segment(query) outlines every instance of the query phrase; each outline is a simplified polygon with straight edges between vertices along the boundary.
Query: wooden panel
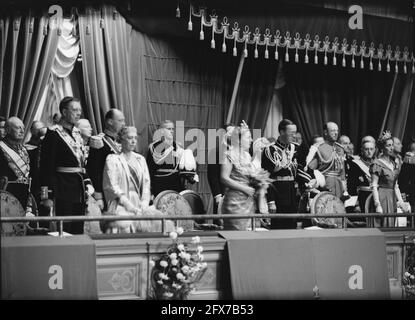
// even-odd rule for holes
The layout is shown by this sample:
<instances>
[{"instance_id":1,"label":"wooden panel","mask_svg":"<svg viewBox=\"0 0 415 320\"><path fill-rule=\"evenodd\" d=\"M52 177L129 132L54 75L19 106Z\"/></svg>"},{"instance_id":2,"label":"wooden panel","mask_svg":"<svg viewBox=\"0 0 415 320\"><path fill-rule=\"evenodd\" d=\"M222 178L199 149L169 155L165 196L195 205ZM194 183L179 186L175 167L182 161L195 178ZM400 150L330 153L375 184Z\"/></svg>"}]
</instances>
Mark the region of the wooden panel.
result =
<instances>
[{"instance_id":1,"label":"wooden panel","mask_svg":"<svg viewBox=\"0 0 415 320\"><path fill-rule=\"evenodd\" d=\"M97 279L99 299L146 299L147 268L147 262L144 256L119 257L114 255L113 257L107 258L102 258L97 260Z\"/></svg>"}]
</instances>

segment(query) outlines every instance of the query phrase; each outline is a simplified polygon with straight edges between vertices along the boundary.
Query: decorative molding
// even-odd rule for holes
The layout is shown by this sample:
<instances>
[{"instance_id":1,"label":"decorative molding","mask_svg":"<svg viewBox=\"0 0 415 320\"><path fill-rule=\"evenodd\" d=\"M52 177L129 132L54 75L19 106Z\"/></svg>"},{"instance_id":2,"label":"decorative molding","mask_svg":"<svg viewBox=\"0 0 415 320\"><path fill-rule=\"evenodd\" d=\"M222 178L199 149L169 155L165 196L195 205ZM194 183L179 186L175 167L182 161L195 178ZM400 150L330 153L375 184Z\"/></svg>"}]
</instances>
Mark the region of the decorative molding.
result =
<instances>
[{"instance_id":1,"label":"decorative molding","mask_svg":"<svg viewBox=\"0 0 415 320\"><path fill-rule=\"evenodd\" d=\"M275 60L279 59L279 52L276 48L285 48L285 61L290 62L290 54L295 51L294 60L297 64L299 61L299 51L305 51L304 63L308 64L311 55L315 64L319 64L319 57L318 53L324 53L323 62L326 66L329 62L329 55L331 55L331 65L337 65L337 59L340 58L342 66L346 68L346 56L351 56L351 67L355 69L358 61L360 69L364 69L367 64L370 70L374 70L374 63L376 63L376 69L382 72L382 62L386 62L386 71L390 72L392 63L395 73L402 72L406 74L408 71L408 63L411 68L411 72L415 75L415 59L414 52L409 52L408 47L404 47L403 52L398 45L393 50L391 45L378 44L377 49L372 41L368 47L363 40L359 46L356 39L349 43L345 37L340 43L338 36L331 40L327 35L322 41L319 35L315 35L313 40L308 32L303 38L298 31L293 38L290 31L282 32L278 29L273 34L268 27L264 33L260 33L260 29L256 27L253 33L247 24L242 31L237 21L235 21L232 28L227 17L223 17L221 23L213 8L211 13L208 18L207 8L203 7L195 9L190 1L189 8L189 13L188 30L193 31L193 22L192 18L200 18L200 27L199 40L205 40L205 32L204 28L212 28L207 32L211 34L211 48L215 50L216 46L215 35L222 35L221 46L221 51L226 53L229 43L233 44L233 56L237 56L237 43L243 44L243 55L248 58L248 46L254 49L254 59L259 57L258 47L264 47L264 58L269 60L271 48L273 51ZM178 10L180 13L179 2L178 4ZM179 19L181 14L176 15Z\"/></svg>"}]
</instances>

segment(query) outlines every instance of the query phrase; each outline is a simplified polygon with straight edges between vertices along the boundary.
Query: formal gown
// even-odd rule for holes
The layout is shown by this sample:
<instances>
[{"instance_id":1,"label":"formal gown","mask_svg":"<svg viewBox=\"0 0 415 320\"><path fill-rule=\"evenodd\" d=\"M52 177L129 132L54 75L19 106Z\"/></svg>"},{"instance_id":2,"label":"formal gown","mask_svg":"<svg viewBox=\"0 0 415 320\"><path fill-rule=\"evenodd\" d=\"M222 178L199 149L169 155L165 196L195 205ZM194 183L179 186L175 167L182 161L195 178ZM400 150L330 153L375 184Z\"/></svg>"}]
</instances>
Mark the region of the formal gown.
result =
<instances>
[{"instance_id":1,"label":"formal gown","mask_svg":"<svg viewBox=\"0 0 415 320\"><path fill-rule=\"evenodd\" d=\"M132 207L141 209L139 215L163 215L161 211L156 210L153 206L149 206L150 196L150 177L145 158L134 151L128 159L123 153L119 154L111 154L107 156L106 162L103 175L103 189L105 198L108 202L108 210L107 214L116 215L125 215L132 216L137 214L127 210ZM107 228L107 232L112 233L147 232L161 232L161 221L157 220L137 220L133 221L127 220L121 220L110 224ZM172 231L174 228L174 223L170 220L166 220L166 231ZM120 196L125 196L130 203L128 207L119 203Z\"/></svg>"},{"instance_id":2,"label":"formal gown","mask_svg":"<svg viewBox=\"0 0 415 320\"><path fill-rule=\"evenodd\" d=\"M376 159L370 166L370 173L379 176L378 186L379 200L384 214L392 214L397 213L397 201L395 193L395 188L398 178L400 170L400 166L396 163L388 163L382 159ZM387 227L394 227L395 222L395 218L385 218L382 223L379 224L379 220L375 219L378 221L376 224L380 226Z\"/></svg>"},{"instance_id":3,"label":"formal gown","mask_svg":"<svg viewBox=\"0 0 415 320\"><path fill-rule=\"evenodd\" d=\"M243 192L238 190L232 189L228 187L225 190L222 206L222 214L244 214L249 215L255 213L255 200L253 196L249 196ZM249 153L244 152L240 158L239 154L231 150L225 154L232 165L232 169L229 178L249 187L249 178L248 173L252 166L252 164ZM225 219L224 224L224 229L229 230L246 230L251 227L251 219Z\"/></svg>"}]
</instances>

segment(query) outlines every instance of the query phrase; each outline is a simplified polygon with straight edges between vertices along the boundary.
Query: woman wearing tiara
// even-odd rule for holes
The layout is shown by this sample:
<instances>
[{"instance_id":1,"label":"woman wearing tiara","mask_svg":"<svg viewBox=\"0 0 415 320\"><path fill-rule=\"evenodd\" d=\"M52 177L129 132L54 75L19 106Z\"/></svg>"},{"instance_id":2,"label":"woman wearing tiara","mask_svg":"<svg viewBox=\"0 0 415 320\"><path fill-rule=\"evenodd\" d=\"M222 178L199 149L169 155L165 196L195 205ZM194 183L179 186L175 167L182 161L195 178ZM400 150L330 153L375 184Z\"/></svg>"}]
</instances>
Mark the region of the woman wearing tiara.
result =
<instances>
[{"instance_id":1,"label":"woman wearing tiara","mask_svg":"<svg viewBox=\"0 0 415 320\"><path fill-rule=\"evenodd\" d=\"M378 158L374 160L370 166L370 170L372 181L372 192L377 214L378 213L391 214L397 213L397 207L400 207L404 211L408 210L407 205L403 201L399 187L397 182L400 169L398 161L394 156L394 143L390 132L386 131L381 136L378 141L378 147L381 152ZM382 223L381 219L375 219L375 227L395 227L395 218L385 218Z\"/></svg>"},{"instance_id":2,"label":"woman wearing tiara","mask_svg":"<svg viewBox=\"0 0 415 320\"><path fill-rule=\"evenodd\" d=\"M134 151L137 144L137 131L135 127L124 127L120 132L118 138L122 147L121 154L112 154L107 156L103 176L103 190L108 203L108 214L124 216L146 215L163 214L153 207L149 207L150 195L150 178L148 169L145 158ZM161 232L161 221L137 220L133 221L129 220L120 220L118 221L110 222L106 228L106 233L120 233L145 232ZM166 230L171 231L175 228L172 220L166 220Z\"/></svg>"},{"instance_id":3,"label":"woman wearing tiara","mask_svg":"<svg viewBox=\"0 0 415 320\"><path fill-rule=\"evenodd\" d=\"M226 189L225 189L222 207L222 214L243 214L247 215L254 214L256 210L256 201L255 196L258 196L258 203L265 203L265 196L266 190L269 184L269 174L261 168L257 168L253 163L249 151L252 141L251 132L244 121L241 126L233 128L230 134L230 145L225 157L224 161L221 167L221 181ZM247 230L252 227L250 219L224 219L224 229L229 230Z\"/></svg>"}]
</instances>

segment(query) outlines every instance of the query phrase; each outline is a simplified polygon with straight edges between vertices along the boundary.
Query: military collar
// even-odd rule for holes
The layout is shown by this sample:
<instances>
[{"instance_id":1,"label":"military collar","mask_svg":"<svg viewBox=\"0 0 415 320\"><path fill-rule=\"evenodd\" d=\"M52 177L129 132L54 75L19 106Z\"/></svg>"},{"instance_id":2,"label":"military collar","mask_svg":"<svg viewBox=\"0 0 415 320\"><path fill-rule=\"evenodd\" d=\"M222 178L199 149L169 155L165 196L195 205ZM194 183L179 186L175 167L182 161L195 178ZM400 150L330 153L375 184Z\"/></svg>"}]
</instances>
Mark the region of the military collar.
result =
<instances>
[{"instance_id":1,"label":"military collar","mask_svg":"<svg viewBox=\"0 0 415 320\"><path fill-rule=\"evenodd\" d=\"M281 141L280 141L279 137L276 142L274 143L278 146L283 149L289 148L290 144L290 143L287 144Z\"/></svg>"},{"instance_id":2,"label":"military collar","mask_svg":"<svg viewBox=\"0 0 415 320\"><path fill-rule=\"evenodd\" d=\"M75 126L73 124L69 123L66 121L62 119L63 120L60 120L58 124L64 129L72 133L73 130Z\"/></svg>"},{"instance_id":3,"label":"military collar","mask_svg":"<svg viewBox=\"0 0 415 320\"><path fill-rule=\"evenodd\" d=\"M23 144L22 143L18 143L17 141L17 143L12 141L6 136L2 141L9 147L14 150L16 151L21 149L23 148Z\"/></svg>"},{"instance_id":4,"label":"military collar","mask_svg":"<svg viewBox=\"0 0 415 320\"><path fill-rule=\"evenodd\" d=\"M113 140L116 140L117 136L118 135L114 133L107 129L105 129L104 132L105 135L109 137Z\"/></svg>"}]
</instances>

